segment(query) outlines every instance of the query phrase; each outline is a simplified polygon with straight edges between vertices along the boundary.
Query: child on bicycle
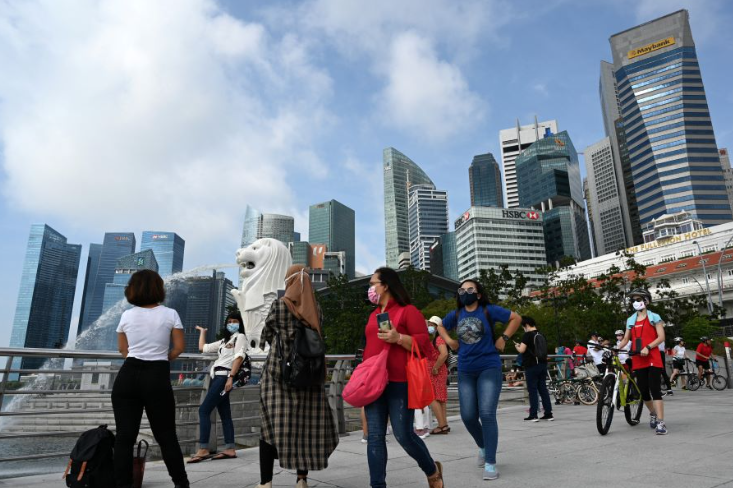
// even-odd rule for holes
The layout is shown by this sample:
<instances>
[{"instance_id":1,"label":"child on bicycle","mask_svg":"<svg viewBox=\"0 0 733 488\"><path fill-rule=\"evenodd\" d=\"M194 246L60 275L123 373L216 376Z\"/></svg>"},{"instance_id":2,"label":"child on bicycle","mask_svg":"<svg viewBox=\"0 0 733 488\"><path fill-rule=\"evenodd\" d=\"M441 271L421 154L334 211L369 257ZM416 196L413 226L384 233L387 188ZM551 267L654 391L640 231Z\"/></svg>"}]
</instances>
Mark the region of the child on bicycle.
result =
<instances>
[{"instance_id":1,"label":"child on bicycle","mask_svg":"<svg viewBox=\"0 0 733 488\"><path fill-rule=\"evenodd\" d=\"M645 289L640 288L632 291L628 294L635 312L627 321L626 331L618 347L622 349L631 341L631 351L632 367L645 404L650 413L650 427L655 430L657 435L667 435L667 430L664 418L664 408L661 389L662 370L665 366L664 357L658 346L664 342L665 335L664 324L661 317L647 308L652 300L651 294Z\"/></svg>"}]
</instances>

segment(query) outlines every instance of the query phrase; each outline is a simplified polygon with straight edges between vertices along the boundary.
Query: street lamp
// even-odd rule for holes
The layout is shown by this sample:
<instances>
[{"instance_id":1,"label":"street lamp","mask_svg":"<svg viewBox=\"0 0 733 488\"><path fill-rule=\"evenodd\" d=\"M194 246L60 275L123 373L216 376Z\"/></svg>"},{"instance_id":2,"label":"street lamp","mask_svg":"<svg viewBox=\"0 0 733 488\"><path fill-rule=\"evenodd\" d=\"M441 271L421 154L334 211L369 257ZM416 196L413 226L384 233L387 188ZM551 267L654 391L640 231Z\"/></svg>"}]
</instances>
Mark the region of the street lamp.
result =
<instances>
[{"instance_id":1,"label":"street lamp","mask_svg":"<svg viewBox=\"0 0 733 488\"><path fill-rule=\"evenodd\" d=\"M703 270L705 277L707 292L707 301L709 313L712 315L713 311L712 301L711 296L708 277L705 264L705 260L702 256L702 253L700 245L698 241L693 241L693 244L697 245L698 251L699 251L700 261L703 267Z\"/></svg>"},{"instance_id":2,"label":"street lamp","mask_svg":"<svg viewBox=\"0 0 733 488\"><path fill-rule=\"evenodd\" d=\"M718 291L719 305L722 309L723 305L723 295L722 290L723 280L721 268L723 256L725 255L725 251L733 239L733 234L721 251L721 255L719 259L717 276L718 280Z\"/></svg>"}]
</instances>

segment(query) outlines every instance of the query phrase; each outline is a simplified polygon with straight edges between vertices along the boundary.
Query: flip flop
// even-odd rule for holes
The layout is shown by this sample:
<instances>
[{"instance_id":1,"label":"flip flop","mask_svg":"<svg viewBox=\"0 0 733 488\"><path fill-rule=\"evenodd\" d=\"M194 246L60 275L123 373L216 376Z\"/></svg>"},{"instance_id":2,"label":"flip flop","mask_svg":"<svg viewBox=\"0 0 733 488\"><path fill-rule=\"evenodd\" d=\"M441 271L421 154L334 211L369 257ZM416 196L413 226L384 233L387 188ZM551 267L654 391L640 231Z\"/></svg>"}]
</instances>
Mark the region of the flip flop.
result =
<instances>
[{"instance_id":1,"label":"flip flop","mask_svg":"<svg viewBox=\"0 0 733 488\"><path fill-rule=\"evenodd\" d=\"M238 458L237 457L237 455L231 455L223 452L217 454L213 456L212 460L232 459Z\"/></svg>"},{"instance_id":2,"label":"flip flop","mask_svg":"<svg viewBox=\"0 0 733 488\"><path fill-rule=\"evenodd\" d=\"M193 464L197 463L210 459L216 455L213 454L206 454L208 455L200 456L192 456L187 462L187 464Z\"/></svg>"}]
</instances>

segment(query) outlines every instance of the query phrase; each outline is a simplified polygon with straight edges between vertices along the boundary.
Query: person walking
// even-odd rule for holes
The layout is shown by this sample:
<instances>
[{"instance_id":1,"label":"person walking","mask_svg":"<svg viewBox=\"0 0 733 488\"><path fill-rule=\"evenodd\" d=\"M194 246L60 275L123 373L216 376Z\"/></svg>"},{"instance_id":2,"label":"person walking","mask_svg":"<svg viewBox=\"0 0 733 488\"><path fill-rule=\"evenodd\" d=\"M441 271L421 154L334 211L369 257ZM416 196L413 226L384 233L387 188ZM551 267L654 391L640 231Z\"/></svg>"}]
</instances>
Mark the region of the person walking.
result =
<instances>
[{"instance_id":1,"label":"person walking","mask_svg":"<svg viewBox=\"0 0 733 488\"><path fill-rule=\"evenodd\" d=\"M307 488L307 476L310 471L327 469L328 458L338 445L338 431L322 384L297 390L283 382L283 361L279 358L288 358L293 348L297 329L307 327L322 335L322 314L315 297L309 275L303 265L292 265L286 273L284 296L273 303L265 322L261 341L271 345L263 369L260 385L260 414L262 419L259 448L261 484L257 488L271 488L275 459L279 459L281 468L297 471L297 488Z\"/></svg>"},{"instance_id":2,"label":"person walking","mask_svg":"<svg viewBox=\"0 0 733 488\"><path fill-rule=\"evenodd\" d=\"M686 348L684 340L680 337L675 337L674 341L675 345L673 349L673 373L670 379L673 385L675 383L676 379L685 369ZM681 375L682 390L687 390L686 375Z\"/></svg>"},{"instance_id":3,"label":"person walking","mask_svg":"<svg viewBox=\"0 0 733 488\"><path fill-rule=\"evenodd\" d=\"M546 340L537 329L535 320L531 317L523 316L522 323L524 334L520 343L514 342L517 351L522 354L522 360L525 370L525 375L530 403L530 409L529 416L523 420L537 422L540 420L553 421L552 404L546 383L547 373L547 347ZM540 418L538 414L539 403L538 394L541 399L544 411L544 415Z\"/></svg>"},{"instance_id":4,"label":"person walking","mask_svg":"<svg viewBox=\"0 0 733 488\"><path fill-rule=\"evenodd\" d=\"M431 405L432 410L438 422L438 426L433 429L430 433L434 435L444 435L450 432L447 417L447 379L448 371L445 363L448 357L448 349L446 343L443 339L437 332L437 326L443 323L441 318L433 315L428 321L428 332L432 338L432 344L433 348L428 357L428 366L430 370L435 400Z\"/></svg>"},{"instance_id":5,"label":"person walking","mask_svg":"<svg viewBox=\"0 0 733 488\"><path fill-rule=\"evenodd\" d=\"M461 419L479 448L478 464L484 468L483 480L491 480L498 478L499 472L496 466L496 453L498 442L498 427L496 412L502 385L502 374L500 354L505 348L506 343L521 325L521 316L507 309L489 304L482 286L477 280L471 279L462 282L456 294L457 308L444 317L442 324L437 329L442 338L447 342L450 338L448 331L455 328L459 339L458 358L458 387ZM504 333L500 335L495 332L495 321L507 324Z\"/></svg>"},{"instance_id":6,"label":"person walking","mask_svg":"<svg viewBox=\"0 0 733 488\"><path fill-rule=\"evenodd\" d=\"M216 460L236 458L234 431L229 394L233 387L234 378L245 358L246 337L244 331L242 316L239 312L231 312L226 319L222 331L223 339L208 344L205 342L207 329L200 326L195 327L200 332L198 346L200 351L204 353L218 353L218 357L211 367L210 374L211 379L206 397L199 408L199 427L200 433L199 450L189 459L188 463L197 463L210 458ZM221 421L225 444L224 450L214 455L210 453L208 446L211 429L211 414L215 408L218 410Z\"/></svg>"},{"instance_id":7,"label":"person walking","mask_svg":"<svg viewBox=\"0 0 733 488\"><path fill-rule=\"evenodd\" d=\"M125 360L115 379L111 396L116 428L114 467L117 488L129 488L133 486L133 446L137 439L144 410L170 476L177 488L190 488L176 431L176 418L175 403L170 376L170 362L176 359L185 349L185 338L182 324L177 311L161 305L165 298L164 282L157 272L150 270L139 270L132 275L125 289L125 298L134 307L122 313L117 330L118 348Z\"/></svg>"},{"instance_id":8,"label":"person walking","mask_svg":"<svg viewBox=\"0 0 733 488\"><path fill-rule=\"evenodd\" d=\"M368 298L376 307L370 316L365 327L366 345L364 356L365 360L378 354L388 347L389 355L387 361L388 384L379 398L365 407L368 426L367 458L369 467L371 487L386 487L386 468L388 457L386 442L387 423L389 419L396 440L409 456L414 459L427 478L430 488L443 488L443 468L441 463L433 460L425 443L413 430L414 410L408 409L408 390L406 366L414 340L423 353L429 351L430 341L424 318L419 310L411 304L411 300L396 271L383 266L375 271L369 282ZM376 315L387 312L391 325L390 330L379 330Z\"/></svg>"},{"instance_id":9,"label":"person walking","mask_svg":"<svg viewBox=\"0 0 733 488\"><path fill-rule=\"evenodd\" d=\"M661 389L661 370L664 366L664 359L663 354L658 347L665 339L664 323L660 316L648 309L652 299L650 294L647 290L640 288L632 291L628 295L636 312L627 319L626 332L618 348L623 348L631 340L631 351L636 354L631 355L633 371L645 404L650 413L650 427L655 430L657 435L666 435L668 431L664 418L664 406Z\"/></svg>"},{"instance_id":10,"label":"person walking","mask_svg":"<svg viewBox=\"0 0 733 488\"><path fill-rule=\"evenodd\" d=\"M700 343L696 349L696 365L698 369L698 377L702 383L703 380L704 372L710 370L710 360L713 351L712 346L712 339L706 336L700 338ZM711 383L712 379L712 375L707 375L706 385L708 389L712 389Z\"/></svg>"}]
</instances>

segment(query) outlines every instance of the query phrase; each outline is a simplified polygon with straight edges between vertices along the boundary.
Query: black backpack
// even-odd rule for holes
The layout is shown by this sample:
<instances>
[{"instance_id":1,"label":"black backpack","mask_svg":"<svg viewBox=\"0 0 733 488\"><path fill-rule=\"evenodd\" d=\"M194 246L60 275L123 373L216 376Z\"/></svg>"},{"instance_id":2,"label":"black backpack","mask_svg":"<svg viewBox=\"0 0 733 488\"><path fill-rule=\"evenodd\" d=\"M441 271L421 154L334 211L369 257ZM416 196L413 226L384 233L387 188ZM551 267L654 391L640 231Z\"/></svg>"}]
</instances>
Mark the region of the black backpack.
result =
<instances>
[{"instance_id":1,"label":"black backpack","mask_svg":"<svg viewBox=\"0 0 733 488\"><path fill-rule=\"evenodd\" d=\"M301 325L296 328L295 338L288 357L284 358L280 334L277 332L278 349L282 367L283 381L288 385L297 389L305 389L310 387L323 385L325 381L326 367L325 354L326 350L325 343L319 333L311 328Z\"/></svg>"},{"instance_id":2,"label":"black backpack","mask_svg":"<svg viewBox=\"0 0 733 488\"><path fill-rule=\"evenodd\" d=\"M100 425L99 427L85 432L78 439L70 455L70 459L64 474L67 488L114 488L115 484L113 460L113 452L115 436L112 432L108 430L106 425Z\"/></svg>"},{"instance_id":3,"label":"black backpack","mask_svg":"<svg viewBox=\"0 0 733 488\"><path fill-rule=\"evenodd\" d=\"M537 332L534 337L534 354L538 361L546 362L548 353L546 339L541 333Z\"/></svg>"}]
</instances>

